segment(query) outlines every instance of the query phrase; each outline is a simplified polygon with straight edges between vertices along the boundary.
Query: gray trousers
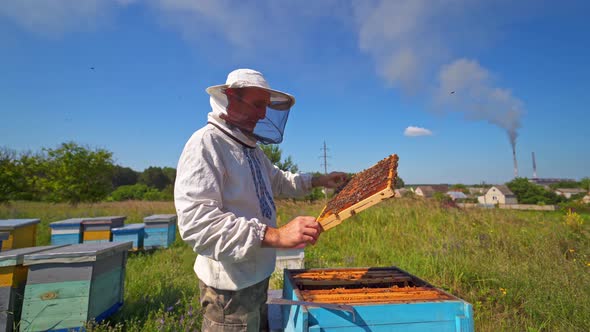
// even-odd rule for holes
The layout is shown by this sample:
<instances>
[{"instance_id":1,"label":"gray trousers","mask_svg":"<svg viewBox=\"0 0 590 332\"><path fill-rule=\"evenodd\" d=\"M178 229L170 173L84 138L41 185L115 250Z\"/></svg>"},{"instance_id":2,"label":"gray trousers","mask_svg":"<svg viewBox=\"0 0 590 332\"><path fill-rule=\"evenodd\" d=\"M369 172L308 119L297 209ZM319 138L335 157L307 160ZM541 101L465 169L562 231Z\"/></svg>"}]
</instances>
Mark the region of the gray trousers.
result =
<instances>
[{"instance_id":1,"label":"gray trousers","mask_svg":"<svg viewBox=\"0 0 590 332\"><path fill-rule=\"evenodd\" d=\"M261 282L246 288L235 291L221 290L210 287L199 280L200 296L200 301L203 312L203 321L201 331L208 332L226 331L233 332L249 332L268 331L268 307L266 303L269 281L269 277Z\"/></svg>"}]
</instances>

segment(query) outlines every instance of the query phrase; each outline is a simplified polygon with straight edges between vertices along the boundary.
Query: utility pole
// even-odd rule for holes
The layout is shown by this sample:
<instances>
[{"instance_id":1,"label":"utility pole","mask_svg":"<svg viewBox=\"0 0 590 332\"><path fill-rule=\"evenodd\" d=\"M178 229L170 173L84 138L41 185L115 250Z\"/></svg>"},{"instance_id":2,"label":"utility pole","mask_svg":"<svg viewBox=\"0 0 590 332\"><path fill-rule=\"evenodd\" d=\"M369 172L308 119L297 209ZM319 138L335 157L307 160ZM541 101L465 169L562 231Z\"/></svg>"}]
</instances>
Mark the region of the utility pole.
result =
<instances>
[{"instance_id":1,"label":"utility pole","mask_svg":"<svg viewBox=\"0 0 590 332\"><path fill-rule=\"evenodd\" d=\"M322 149L323 153L323 164L322 164L324 168L324 175L327 175L328 161L327 163L328 155L327 153L328 149L326 145L326 143L324 140ZM327 202L327 190L325 186L324 189L323 188L324 194L325 202Z\"/></svg>"}]
</instances>

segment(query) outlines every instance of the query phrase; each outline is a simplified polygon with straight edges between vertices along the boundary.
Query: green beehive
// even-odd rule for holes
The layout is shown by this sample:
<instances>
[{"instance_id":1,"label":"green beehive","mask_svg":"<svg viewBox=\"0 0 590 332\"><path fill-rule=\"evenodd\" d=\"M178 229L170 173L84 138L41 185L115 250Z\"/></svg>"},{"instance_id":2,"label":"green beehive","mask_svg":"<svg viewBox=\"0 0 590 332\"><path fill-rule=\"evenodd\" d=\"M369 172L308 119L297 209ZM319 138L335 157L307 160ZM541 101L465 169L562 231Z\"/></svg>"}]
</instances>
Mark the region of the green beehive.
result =
<instances>
[{"instance_id":1,"label":"green beehive","mask_svg":"<svg viewBox=\"0 0 590 332\"><path fill-rule=\"evenodd\" d=\"M34 247L9 250L0 252L0 332L7 331L13 331L13 327L17 324L19 319L22 305L22 301L26 282L28 269L23 264L24 256L27 254L40 252L51 249L57 248L59 246L44 246L42 247Z\"/></svg>"},{"instance_id":2,"label":"green beehive","mask_svg":"<svg viewBox=\"0 0 590 332\"><path fill-rule=\"evenodd\" d=\"M131 248L132 242L122 243L98 243L70 245L36 254L25 255L24 265L29 267L29 271L25 291L21 322L21 331L51 331L75 329L83 328L88 321L94 321L99 322L116 312L123 304L125 268L127 257L127 251Z\"/></svg>"}]
</instances>

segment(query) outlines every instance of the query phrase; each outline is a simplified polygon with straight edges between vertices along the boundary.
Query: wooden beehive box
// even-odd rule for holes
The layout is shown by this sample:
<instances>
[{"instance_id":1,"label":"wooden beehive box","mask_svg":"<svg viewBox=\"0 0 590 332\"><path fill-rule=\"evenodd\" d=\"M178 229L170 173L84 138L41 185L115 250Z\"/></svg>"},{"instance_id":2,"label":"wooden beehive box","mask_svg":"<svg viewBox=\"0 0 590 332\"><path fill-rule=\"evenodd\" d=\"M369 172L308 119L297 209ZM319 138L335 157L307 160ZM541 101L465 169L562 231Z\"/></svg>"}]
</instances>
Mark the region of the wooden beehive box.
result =
<instances>
[{"instance_id":1,"label":"wooden beehive box","mask_svg":"<svg viewBox=\"0 0 590 332\"><path fill-rule=\"evenodd\" d=\"M33 247L16 249L0 252L0 332L7 331L13 331L13 327L18 324L22 306L22 302L27 276L28 268L22 265L25 254L40 252L51 249L57 248L59 246L43 246L41 247Z\"/></svg>"},{"instance_id":2,"label":"wooden beehive box","mask_svg":"<svg viewBox=\"0 0 590 332\"><path fill-rule=\"evenodd\" d=\"M172 214L159 214L157 215L152 215L144 218L145 227L144 242L144 248L148 249L160 247L167 248L175 241L176 235L176 215Z\"/></svg>"},{"instance_id":3,"label":"wooden beehive box","mask_svg":"<svg viewBox=\"0 0 590 332\"><path fill-rule=\"evenodd\" d=\"M112 228L112 242L133 242L132 250L137 250L142 249L144 245L144 241L145 223L136 223L132 224L129 224L119 228Z\"/></svg>"},{"instance_id":4,"label":"wooden beehive box","mask_svg":"<svg viewBox=\"0 0 590 332\"><path fill-rule=\"evenodd\" d=\"M75 244L82 243L82 218L73 218L69 219L50 223L51 233L51 242L53 245L64 244Z\"/></svg>"},{"instance_id":5,"label":"wooden beehive box","mask_svg":"<svg viewBox=\"0 0 590 332\"><path fill-rule=\"evenodd\" d=\"M123 304L125 269L127 258L127 253L131 246L131 242L115 243L106 243L76 244L24 256L24 263L29 269L25 291L21 320L21 331L47 331L77 329L82 328L89 321L99 322L116 312Z\"/></svg>"},{"instance_id":6,"label":"wooden beehive box","mask_svg":"<svg viewBox=\"0 0 590 332\"><path fill-rule=\"evenodd\" d=\"M284 276L283 299L299 302L301 304L282 305L282 320L285 331L407 331L473 331L473 314L471 304L441 290L397 267L384 268L357 268L294 270L285 270Z\"/></svg>"},{"instance_id":7,"label":"wooden beehive box","mask_svg":"<svg viewBox=\"0 0 590 332\"><path fill-rule=\"evenodd\" d=\"M38 219L6 219L4 220L0 220L0 232L8 232L9 236L7 240L2 241L2 250L14 249L21 248L34 247L36 243L36 227L40 220Z\"/></svg>"},{"instance_id":8,"label":"wooden beehive box","mask_svg":"<svg viewBox=\"0 0 590 332\"><path fill-rule=\"evenodd\" d=\"M317 220L325 231L338 225L351 216L395 195L395 185L397 176L398 156L394 154L380 161L372 167L357 174L327 203L317 219Z\"/></svg>"},{"instance_id":9,"label":"wooden beehive box","mask_svg":"<svg viewBox=\"0 0 590 332\"><path fill-rule=\"evenodd\" d=\"M82 225L82 233L83 231L82 240L83 243L101 243L108 242L112 241L112 228L122 227L126 218L125 216L104 216L106 217L83 218Z\"/></svg>"},{"instance_id":10,"label":"wooden beehive box","mask_svg":"<svg viewBox=\"0 0 590 332\"><path fill-rule=\"evenodd\" d=\"M7 232L0 232L0 253L2 250L2 242L8 240L10 234Z\"/></svg>"}]
</instances>

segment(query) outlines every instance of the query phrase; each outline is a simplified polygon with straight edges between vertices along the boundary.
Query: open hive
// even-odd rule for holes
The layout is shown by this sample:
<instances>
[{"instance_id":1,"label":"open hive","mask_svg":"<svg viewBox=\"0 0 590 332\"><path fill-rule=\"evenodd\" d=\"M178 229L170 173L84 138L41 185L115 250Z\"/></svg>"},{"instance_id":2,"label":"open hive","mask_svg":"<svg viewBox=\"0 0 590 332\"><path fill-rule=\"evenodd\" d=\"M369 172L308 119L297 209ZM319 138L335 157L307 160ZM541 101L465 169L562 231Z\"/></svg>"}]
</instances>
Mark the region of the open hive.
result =
<instances>
[{"instance_id":1,"label":"open hive","mask_svg":"<svg viewBox=\"0 0 590 332\"><path fill-rule=\"evenodd\" d=\"M284 284L282 292L282 300L287 302L281 306L282 328L286 331L344 331L353 330L390 331L394 330L473 331L473 312L470 304L433 286L425 281L396 267L377 267L375 268L356 268L289 270L284 270Z\"/></svg>"},{"instance_id":2,"label":"open hive","mask_svg":"<svg viewBox=\"0 0 590 332\"><path fill-rule=\"evenodd\" d=\"M317 220L325 231L336 226L349 217L384 200L394 196L394 192L397 175L398 156L394 154L380 161L375 165L355 175L351 179L327 204L320 214Z\"/></svg>"}]
</instances>

